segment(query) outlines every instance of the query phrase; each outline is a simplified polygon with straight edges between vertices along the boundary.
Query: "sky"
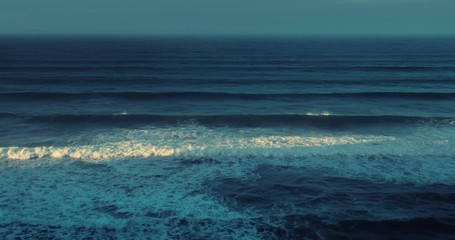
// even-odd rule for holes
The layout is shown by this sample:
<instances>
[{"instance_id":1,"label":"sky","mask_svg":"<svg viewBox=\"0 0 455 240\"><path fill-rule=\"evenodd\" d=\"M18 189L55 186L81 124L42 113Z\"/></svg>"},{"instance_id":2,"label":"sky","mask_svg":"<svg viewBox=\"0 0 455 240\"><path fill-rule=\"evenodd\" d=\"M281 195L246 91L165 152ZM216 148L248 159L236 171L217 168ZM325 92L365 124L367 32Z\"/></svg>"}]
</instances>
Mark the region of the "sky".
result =
<instances>
[{"instance_id":1,"label":"sky","mask_svg":"<svg viewBox=\"0 0 455 240\"><path fill-rule=\"evenodd\" d=\"M58 34L69 35L73 34L104 35L455 35L455 0L0 0L0 34L28 34L35 35Z\"/></svg>"}]
</instances>

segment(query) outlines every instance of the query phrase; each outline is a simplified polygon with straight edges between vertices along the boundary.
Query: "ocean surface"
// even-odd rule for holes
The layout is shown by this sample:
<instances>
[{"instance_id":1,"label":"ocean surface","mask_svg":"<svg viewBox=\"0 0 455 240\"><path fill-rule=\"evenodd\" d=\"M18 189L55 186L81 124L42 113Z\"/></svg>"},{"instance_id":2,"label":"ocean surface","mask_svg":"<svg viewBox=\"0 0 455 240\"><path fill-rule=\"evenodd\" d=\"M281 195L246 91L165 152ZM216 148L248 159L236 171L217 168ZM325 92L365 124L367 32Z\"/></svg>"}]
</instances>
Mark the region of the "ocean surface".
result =
<instances>
[{"instance_id":1,"label":"ocean surface","mask_svg":"<svg viewBox=\"0 0 455 240\"><path fill-rule=\"evenodd\" d=\"M1 36L0 45L0 239L455 239L455 38L364 38L182 37L15 37Z\"/></svg>"}]
</instances>

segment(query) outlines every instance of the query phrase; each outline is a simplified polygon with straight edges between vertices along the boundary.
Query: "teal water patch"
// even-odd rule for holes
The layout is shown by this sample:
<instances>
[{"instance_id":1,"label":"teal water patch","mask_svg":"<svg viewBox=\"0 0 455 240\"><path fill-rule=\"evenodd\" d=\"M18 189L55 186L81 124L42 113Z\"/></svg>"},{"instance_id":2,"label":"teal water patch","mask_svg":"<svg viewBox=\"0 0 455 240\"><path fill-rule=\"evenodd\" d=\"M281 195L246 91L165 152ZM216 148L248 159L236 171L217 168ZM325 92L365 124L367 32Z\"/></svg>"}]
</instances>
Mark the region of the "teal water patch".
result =
<instances>
[{"instance_id":1,"label":"teal water patch","mask_svg":"<svg viewBox=\"0 0 455 240\"><path fill-rule=\"evenodd\" d=\"M0 198L2 208L0 225L5 229L0 234L4 237L24 237L51 236L81 239L88 237L107 238L126 238L131 237L139 239L156 238L189 239L280 239L284 237L311 236L317 239L327 233L322 229L335 229L340 219L347 219L375 221L424 217L449 216L453 209L454 185L423 182L410 182L419 179L419 175L398 177L399 168L392 173L367 173L378 166L394 169L390 165L399 159L376 158L356 156L349 161L358 161L356 171L347 167L344 171L334 169L335 165L341 168L346 167L335 163L346 161L346 156L310 156L306 158L277 160L272 158L256 159L213 159L209 158L181 159L171 158L122 160L99 162L71 161L49 162L35 166L15 161L1 172L3 194ZM368 168L362 167L361 161L375 163ZM315 162L332 162L331 164L315 165Z\"/></svg>"}]
</instances>

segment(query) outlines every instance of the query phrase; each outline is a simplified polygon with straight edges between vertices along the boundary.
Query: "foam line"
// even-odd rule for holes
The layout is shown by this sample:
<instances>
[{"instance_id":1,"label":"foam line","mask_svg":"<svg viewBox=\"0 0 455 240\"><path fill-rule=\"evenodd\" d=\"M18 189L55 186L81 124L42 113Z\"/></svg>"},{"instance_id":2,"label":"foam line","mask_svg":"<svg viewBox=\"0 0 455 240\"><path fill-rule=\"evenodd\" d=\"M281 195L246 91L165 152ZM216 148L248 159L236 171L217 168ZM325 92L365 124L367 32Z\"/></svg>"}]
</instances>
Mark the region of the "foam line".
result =
<instances>
[{"instance_id":1,"label":"foam line","mask_svg":"<svg viewBox=\"0 0 455 240\"><path fill-rule=\"evenodd\" d=\"M4 158L14 160L25 160L46 158L59 159L87 159L100 160L157 157L188 156L203 156L207 157L223 155L249 155L256 152L260 155L261 150L266 150L262 153L270 154L270 150L275 153L282 154L287 152L286 150L339 145L347 145L395 140L393 137L381 136L352 136L330 137L312 137L290 136L260 136L258 137L226 138L210 143L204 143L204 140L198 141L182 141L165 145L155 145L149 142L142 140L136 140L112 142L108 142L91 145L57 147L53 146L21 147L16 146L8 147L0 147L0 158ZM295 154L297 151L288 151L290 155Z\"/></svg>"}]
</instances>

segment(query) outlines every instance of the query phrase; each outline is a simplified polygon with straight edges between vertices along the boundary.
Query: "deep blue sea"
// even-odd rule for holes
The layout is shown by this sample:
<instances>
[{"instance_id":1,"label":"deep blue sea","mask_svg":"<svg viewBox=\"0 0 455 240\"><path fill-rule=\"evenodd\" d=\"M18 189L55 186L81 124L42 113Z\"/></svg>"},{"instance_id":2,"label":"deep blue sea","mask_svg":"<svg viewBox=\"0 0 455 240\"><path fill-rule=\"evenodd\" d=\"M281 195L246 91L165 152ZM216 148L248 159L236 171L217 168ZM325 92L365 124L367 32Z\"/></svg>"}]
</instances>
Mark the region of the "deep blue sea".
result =
<instances>
[{"instance_id":1,"label":"deep blue sea","mask_svg":"<svg viewBox=\"0 0 455 240\"><path fill-rule=\"evenodd\" d=\"M0 45L0 239L334 239L455 239L455 38L327 37L290 38L258 37L16 37L1 36Z\"/></svg>"}]
</instances>

